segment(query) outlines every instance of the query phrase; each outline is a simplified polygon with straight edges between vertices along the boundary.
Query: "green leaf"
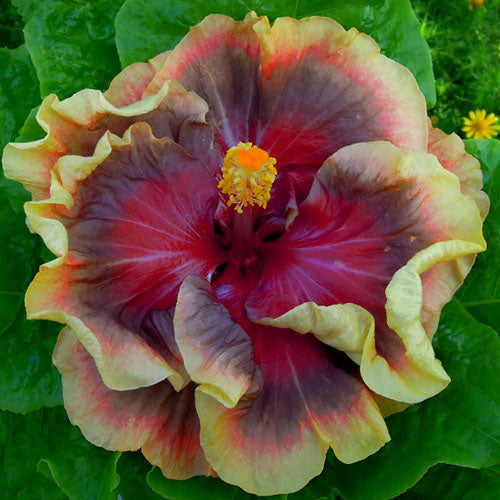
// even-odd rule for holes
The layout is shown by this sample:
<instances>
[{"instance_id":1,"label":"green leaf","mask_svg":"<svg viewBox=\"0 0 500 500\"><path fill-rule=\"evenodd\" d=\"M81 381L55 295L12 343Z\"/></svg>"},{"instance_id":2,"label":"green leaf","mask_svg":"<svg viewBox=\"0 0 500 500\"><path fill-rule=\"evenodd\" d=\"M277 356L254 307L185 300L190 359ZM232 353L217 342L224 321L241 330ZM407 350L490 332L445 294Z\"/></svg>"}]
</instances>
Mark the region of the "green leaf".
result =
<instances>
[{"instance_id":1,"label":"green leaf","mask_svg":"<svg viewBox=\"0 0 500 500\"><path fill-rule=\"evenodd\" d=\"M35 70L26 47L23 45L13 50L0 47L0 151L10 141L14 138L24 122L26 116L34 106L38 104L40 100L39 85ZM9 203L19 212L22 204L27 199L25 190L21 185L5 178L2 170L0 170L0 187L3 191ZM2 322L0 312L0 330Z\"/></svg>"},{"instance_id":2,"label":"green leaf","mask_svg":"<svg viewBox=\"0 0 500 500\"><path fill-rule=\"evenodd\" d=\"M164 498L170 500L190 500L200 498L207 500L231 499L232 500L247 500L251 498L257 498L234 486L228 484L218 479L207 477L197 477L182 481L178 481L165 478L160 469L154 468L147 476L147 483L153 490Z\"/></svg>"},{"instance_id":3,"label":"green leaf","mask_svg":"<svg viewBox=\"0 0 500 500\"><path fill-rule=\"evenodd\" d=\"M438 498L441 500L475 500L479 499L500 500L500 475L492 469L482 469L480 470L456 467L447 465L438 465L431 468L421 481L405 494L400 497L401 500L425 500L433 498Z\"/></svg>"},{"instance_id":4,"label":"green leaf","mask_svg":"<svg viewBox=\"0 0 500 500\"><path fill-rule=\"evenodd\" d=\"M45 407L51 407L63 404L60 377L52 362L52 353L61 325L44 321L29 321L25 319L24 308L20 308L16 319L9 329L0 336L0 409L20 413L26 413Z\"/></svg>"},{"instance_id":5,"label":"green leaf","mask_svg":"<svg viewBox=\"0 0 500 500\"><path fill-rule=\"evenodd\" d=\"M23 34L22 30L23 26L22 20L16 12L14 7L9 0L0 0L0 47L4 47L15 48L19 46L23 43Z\"/></svg>"},{"instance_id":6,"label":"green leaf","mask_svg":"<svg viewBox=\"0 0 500 500\"><path fill-rule=\"evenodd\" d=\"M4 412L0 413L0 421L7 433L1 445L2 469L6 472L0 476L6 484L2 485L8 493L6 498L39 498L29 495L31 479L52 479L52 491L57 492L56 483L65 495L46 496L45 498L56 499L68 497L72 500L114 500L118 497L114 491L118 485L119 477L116 472L116 463L120 454L106 451L92 445L85 440L78 428L71 426L63 408L45 409L22 416Z\"/></svg>"},{"instance_id":7,"label":"green leaf","mask_svg":"<svg viewBox=\"0 0 500 500\"><path fill-rule=\"evenodd\" d=\"M219 0L208 2L201 0L126 0L116 19L116 42L123 67L137 61L145 61L159 53L174 47L188 31L190 26L199 23L207 14L216 13L228 15L236 19L242 19L248 11L254 10L260 15L267 15L271 21L280 16L305 17L312 15L324 15L338 20L345 28L356 27L374 37L381 46L383 52L410 68L417 79L430 107L435 104L435 89L429 48L420 33L420 26L414 15L408 0L356 0L352 2L341 0L316 0L305 2L298 0L275 1L253 0L249 1L237 0L230 2Z\"/></svg>"},{"instance_id":8,"label":"green leaf","mask_svg":"<svg viewBox=\"0 0 500 500\"><path fill-rule=\"evenodd\" d=\"M28 142L35 141L41 139L46 135L45 131L41 128L36 119L36 116L40 106L38 105L31 110L24 123L20 131L18 136L16 137L15 142Z\"/></svg>"},{"instance_id":9,"label":"green leaf","mask_svg":"<svg viewBox=\"0 0 500 500\"><path fill-rule=\"evenodd\" d=\"M123 500L160 500L162 497L153 491L148 485L146 481L146 475L151 471L152 467L140 452L128 452L122 454L118 462L117 471L120 477L120 482L118 490L120 495Z\"/></svg>"},{"instance_id":10,"label":"green leaf","mask_svg":"<svg viewBox=\"0 0 500 500\"><path fill-rule=\"evenodd\" d=\"M0 412L0 465L2 472L0 476L0 488L5 499L21 499L30 500L34 498L42 500L62 500L68 497L62 493L53 480L38 473L36 468L39 457L44 449L43 437L36 433L42 426L43 414L40 412L32 414L26 417L19 416L6 412Z\"/></svg>"},{"instance_id":11,"label":"green leaf","mask_svg":"<svg viewBox=\"0 0 500 500\"><path fill-rule=\"evenodd\" d=\"M38 247L38 241L31 236L25 226L23 215L15 213L11 208L1 190L0 192L0 236L0 335L7 330L16 316L17 312L23 301L24 292L33 273L36 262L36 254Z\"/></svg>"},{"instance_id":12,"label":"green leaf","mask_svg":"<svg viewBox=\"0 0 500 500\"><path fill-rule=\"evenodd\" d=\"M29 111L39 102L40 98L35 70L26 47L23 45L15 49L0 48L0 150L4 147L15 135L22 125Z\"/></svg>"},{"instance_id":13,"label":"green leaf","mask_svg":"<svg viewBox=\"0 0 500 500\"><path fill-rule=\"evenodd\" d=\"M164 476L159 468L155 467L147 476L147 483L153 490L164 498L170 500L191 500L201 498L204 500L217 500L221 499L236 500L256 500L260 499L267 500L288 500L294 498L302 500L334 500L338 494L338 490L332 486L326 476L321 476L314 484L309 485L298 493L293 495L283 494L279 495L262 497L247 493L239 488L226 483L219 479L208 477L197 477L182 481L168 479Z\"/></svg>"},{"instance_id":14,"label":"green leaf","mask_svg":"<svg viewBox=\"0 0 500 500\"><path fill-rule=\"evenodd\" d=\"M491 208L484 225L484 234L488 247L486 251L478 255L476 262L471 272L457 296L461 302L475 318L489 325L500 333L500 141L495 139L483 140L476 140L470 139L465 141L467 151L480 160L484 175L485 191L490 198Z\"/></svg>"},{"instance_id":15,"label":"green leaf","mask_svg":"<svg viewBox=\"0 0 500 500\"><path fill-rule=\"evenodd\" d=\"M342 464L330 454L324 472L318 479L314 479L308 487L317 487L318 482L337 487L345 500L385 500L396 496L415 484L431 466L441 462L476 468L492 466L500 461L500 350L500 341L495 331L473 319L456 299L443 309L442 321L434 341L437 356L443 363L452 380L448 388L438 395L387 419L391 441L376 454L359 463L348 465ZM299 494L289 496L289 500L297 500L301 498Z\"/></svg>"},{"instance_id":16,"label":"green leaf","mask_svg":"<svg viewBox=\"0 0 500 500\"><path fill-rule=\"evenodd\" d=\"M114 43L114 32L113 21L123 0L77 0L70 2L59 0L39 0L37 1L20 1L16 2L27 21L25 32L26 43L37 71L40 82L42 98L51 93L57 93L60 98L64 98L84 88L92 88L103 89L107 88L111 80L120 70L119 60Z\"/></svg>"}]
</instances>

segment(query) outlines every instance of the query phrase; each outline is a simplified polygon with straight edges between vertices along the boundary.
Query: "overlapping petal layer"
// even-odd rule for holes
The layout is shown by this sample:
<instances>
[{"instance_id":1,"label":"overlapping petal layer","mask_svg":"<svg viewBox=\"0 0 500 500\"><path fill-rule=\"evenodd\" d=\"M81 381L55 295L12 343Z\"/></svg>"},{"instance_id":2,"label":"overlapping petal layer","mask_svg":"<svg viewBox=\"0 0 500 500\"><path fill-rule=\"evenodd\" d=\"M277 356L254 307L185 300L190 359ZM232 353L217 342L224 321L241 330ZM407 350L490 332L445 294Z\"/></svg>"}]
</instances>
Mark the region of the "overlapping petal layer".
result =
<instances>
[{"instance_id":1,"label":"overlapping petal layer","mask_svg":"<svg viewBox=\"0 0 500 500\"><path fill-rule=\"evenodd\" d=\"M256 116L259 101L260 43L252 27L256 23L263 23L269 25L267 18L259 18L254 14L248 14L243 22L236 22L231 18L220 15L209 15L199 24L191 28L190 32L167 57L164 65L152 81L147 92L155 93L170 79L178 80L189 90L193 91L206 100L209 106L207 118L216 128L218 138L225 150L242 142L254 142Z\"/></svg>"},{"instance_id":2,"label":"overlapping petal layer","mask_svg":"<svg viewBox=\"0 0 500 500\"><path fill-rule=\"evenodd\" d=\"M327 449L331 447L340 459L348 463L362 459L378 450L389 438L385 424L378 408L367 389L356 376L357 367L341 354L315 341L313 336L301 336L293 332L244 322L246 333L217 299L209 284L200 278L194 276L186 279L181 288L174 321L176 338L189 374L200 385L196 391L196 407L201 421L201 443L210 464L221 478L228 482L239 485L247 491L263 495L298 490L322 470Z\"/></svg>"},{"instance_id":3,"label":"overlapping petal layer","mask_svg":"<svg viewBox=\"0 0 500 500\"><path fill-rule=\"evenodd\" d=\"M168 310L175 305L178 287L186 275L194 272L206 277L220 262L223 255L213 232L213 217L218 201L218 193L212 175L202 162L189 155L169 138L155 139L148 124L134 124L121 139L108 133L101 139L92 157L67 156L59 161L52 174L51 199L27 204L28 225L43 237L51 250L61 257L57 260L44 265L29 288L26 301L29 316L67 322L94 358L107 387L121 390L150 385L168 376L177 389L186 383L180 358L176 350ZM191 196L194 189L197 197Z\"/></svg>"},{"instance_id":4,"label":"overlapping petal layer","mask_svg":"<svg viewBox=\"0 0 500 500\"><path fill-rule=\"evenodd\" d=\"M250 338L222 304L218 302L209 283L199 276L193 275L185 279L179 291L174 320L175 337L186 368L192 380L200 385L197 391L202 391L215 398L228 407L234 407L242 396L251 391L259 390L262 383L260 371L255 363L253 348Z\"/></svg>"},{"instance_id":5,"label":"overlapping petal layer","mask_svg":"<svg viewBox=\"0 0 500 500\"><path fill-rule=\"evenodd\" d=\"M45 138L32 142L6 145L3 155L3 165L6 176L22 183L36 201L50 197L51 172L57 161L67 155L91 156L100 138L108 131L121 136L131 124L144 121L149 123L156 137L171 137L190 153L204 157L204 161L213 168L218 168L221 158L219 153L212 145L213 130L203 119L208 109L206 103L194 93L186 91L177 81L167 81L155 94L141 100L134 101L143 86L152 76L156 62L128 68L113 81L109 91L103 95L100 91L86 89L63 101L59 101L55 95L50 95L43 101L37 114L37 121L47 133ZM136 82L139 73L143 79L142 83ZM135 78L134 83L130 83L130 78Z\"/></svg>"},{"instance_id":6,"label":"overlapping petal layer","mask_svg":"<svg viewBox=\"0 0 500 500\"><path fill-rule=\"evenodd\" d=\"M409 403L417 402L438 392L448 383L449 379L434 356L431 345L420 322L422 309L422 285L419 275L441 262L452 261L467 255L473 255L486 247L481 232L481 218L474 200L461 194L458 179L440 166L433 156L419 153L403 156L399 150L387 142L375 142L346 147L334 154L319 171L308 198L300 206L298 215L286 233L276 241L264 244L260 250L264 258L263 272L259 283L247 300L246 307L252 319L277 318L307 301L322 306L346 303L353 303L363 307L374 316L376 327L366 338L361 359L361 370L365 381L372 390L386 397ZM396 325L390 312L396 310L398 318L407 318ZM281 325L268 319L267 324Z\"/></svg>"},{"instance_id":7,"label":"overlapping petal layer","mask_svg":"<svg viewBox=\"0 0 500 500\"><path fill-rule=\"evenodd\" d=\"M269 30L261 23L254 26L261 43L262 71L262 92L256 142L271 153L283 165L321 165L326 158L343 146L366 141L387 140L405 151L425 151L427 136L425 129L425 101L412 74L408 69L381 55L379 46L368 36L352 29L347 32L334 20L321 16L302 19L278 18Z\"/></svg>"},{"instance_id":8,"label":"overlapping petal layer","mask_svg":"<svg viewBox=\"0 0 500 500\"><path fill-rule=\"evenodd\" d=\"M476 203L483 219L487 216L490 204L488 197L482 190L483 183L480 162L471 155L466 153L462 139L455 134L448 135L439 129L433 128L429 119L428 123L429 133L428 151L436 156L442 166L456 175L459 179L462 193L471 196ZM439 321L439 314L442 308L451 298L464 281L474 262L475 255L469 255L455 260L438 263L422 274L423 297L422 312L422 322L429 336L433 336Z\"/></svg>"},{"instance_id":9,"label":"overlapping petal layer","mask_svg":"<svg viewBox=\"0 0 500 500\"><path fill-rule=\"evenodd\" d=\"M143 454L151 463L160 467L166 476L177 479L186 479L195 475L208 475L212 471L206 460L199 441L200 427L194 400L194 388L192 384L177 393L167 380L152 386L133 390L121 391L110 390L103 382L92 358L70 329L66 327L61 333L54 354L54 362L62 375L63 391L66 410L72 423L79 426L86 438L91 442L106 449L124 451L142 449Z\"/></svg>"},{"instance_id":10,"label":"overlapping petal layer","mask_svg":"<svg viewBox=\"0 0 500 500\"><path fill-rule=\"evenodd\" d=\"M435 155L442 166L456 175L459 179L461 186L461 191L474 199L478 207L482 217L485 218L489 210L490 205L488 196L482 191L483 183L483 179L479 161L471 155L466 153L463 141L459 136L453 133L449 135L437 128L432 127L430 120L428 120L429 135L428 146L428 152Z\"/></svg>"},{"instance_id":11,"label":"overlapping petal layer","mask_svg":"<svg viewBox=\"0 0 500 500\"><path fill-rule=\"evenodd\" d=\"M254 142L276 159L278 168L293 165L313 165L318 169L326 158L343 146L363 141L388 140L406 151L425 151L427 138L425 101L410 71L379 53L380 49L372 39L354 29L347 32L336 22L327 18L314 17L300 20L279 17L271 28L268 20L251 13L241 23L220 15L209 15L189 33L167 57L164 65L152 81L148 91L155 92L170 78L178 79L188 90L193 90L207 102L210 109L207 118L215 127L224 150L240 142Z\"/></svg>"}]
</instances>

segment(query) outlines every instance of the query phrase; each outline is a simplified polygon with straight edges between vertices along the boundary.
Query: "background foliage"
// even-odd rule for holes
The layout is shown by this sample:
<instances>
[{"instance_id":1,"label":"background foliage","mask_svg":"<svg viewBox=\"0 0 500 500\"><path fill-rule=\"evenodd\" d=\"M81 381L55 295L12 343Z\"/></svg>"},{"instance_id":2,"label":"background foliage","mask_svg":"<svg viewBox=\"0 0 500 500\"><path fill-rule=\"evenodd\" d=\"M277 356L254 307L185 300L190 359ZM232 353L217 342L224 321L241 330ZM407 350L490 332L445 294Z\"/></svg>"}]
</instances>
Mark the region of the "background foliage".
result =
<instances>
[{"instance_id":1,"label":"background foliage","mask_svg":"<svg viewBox=\"0 0 500 500\"><path fill-rule=\"evenodd\" d=\"M421 32L430 45L436 81L437 101L436 107L431 113L439 119L438 126L449 133L460 130L462 125L461 117L466 116L470 110L483 109L500 114L500 0L486 0L483 8L470 8L470 4L465 0L412 0L414 9L421 22Z\"/></svg>"},{"instance_id":2,"label":"background foliage","mask_svg":"<svg viewBox=\"0 0 500 500\"><path fill-rule=\"evenodd\" d=\"M408 0L251 0L215 1L161 0L0 0L0 111L0 149L10 140L34 140L42 134L34 118L41 98L55 91L61 99L85 87L105 89L114 75L131 62L146 59L174 46L190 27L211 12L222 12L241 19L250 7L272 19L285 14L300 17L315 14L331 16L347 27L354 26L376 38L385 53L409 67L415 75L431 109L446 132L459 131L462 117L471 109L480 108L499 114L499 36L500 14L499 0L486 1L486 9L469 9L467 0L413 0L416 17ZM275 498L295 500L342 499L348 500L423 499L500 499L500 345L499 336L500 270L500 140L466 141L468 151L480 159L492 207L484 228L489 248L479 259L457 297L445 308L433 347L453 380L449 387L436 397L387 419L392 441L378 453L364 461L347 467L329 454L324 472L300 492ZM59 375L51 364L51 354L60 326L46 322L27 322L22 302L25 289L40 263L51 257L38 239L27 232L21 205L27 198L23 188L0 175L0 488L5 499L115 499L119 494L124 500L153 499L192 500L248 499L253 496L213 478L196 478L183 482L168 480L137 453L112 453L90 445L69 422L63 408ZM435 86L430 55L434 61Z\"/></svg>"}]
</instances>

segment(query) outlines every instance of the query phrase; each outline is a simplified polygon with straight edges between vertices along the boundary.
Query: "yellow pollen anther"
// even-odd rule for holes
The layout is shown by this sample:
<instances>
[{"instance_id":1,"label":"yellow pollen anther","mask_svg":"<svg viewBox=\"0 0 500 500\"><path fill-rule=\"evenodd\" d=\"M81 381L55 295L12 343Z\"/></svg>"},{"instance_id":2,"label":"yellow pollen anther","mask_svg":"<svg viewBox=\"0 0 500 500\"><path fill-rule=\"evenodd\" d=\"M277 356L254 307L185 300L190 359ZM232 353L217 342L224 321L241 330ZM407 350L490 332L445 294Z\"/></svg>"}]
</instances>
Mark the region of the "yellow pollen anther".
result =
<instances>
[{"instance_id":1,"label":"yellow pollen anther","mask_svg":"<svg viewBox=\"0 0 500 500\"><path fill-rule=\"evenodd\" d=\"M276 165L276 159L269 156L267 152L249 143L240 143L227 151L222 168L222 180L217 184L224 194L229 195L228 206L235 205L235 210L241 214L244 207L257 205L265 208L270 197L271 188L277 174Z\"/></svg>"}]
</instances>

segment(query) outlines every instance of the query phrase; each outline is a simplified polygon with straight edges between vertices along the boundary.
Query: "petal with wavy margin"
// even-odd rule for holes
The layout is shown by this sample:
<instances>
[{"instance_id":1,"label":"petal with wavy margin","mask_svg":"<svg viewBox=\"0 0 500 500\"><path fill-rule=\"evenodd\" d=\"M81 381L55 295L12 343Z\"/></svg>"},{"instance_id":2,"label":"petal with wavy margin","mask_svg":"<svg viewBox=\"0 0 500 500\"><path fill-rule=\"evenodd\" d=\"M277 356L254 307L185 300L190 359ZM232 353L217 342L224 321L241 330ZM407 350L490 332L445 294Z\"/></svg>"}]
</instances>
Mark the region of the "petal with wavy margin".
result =
<instances>
[{"instance_id":1,"label":"petal with wavy margin","mask_svg":"<svg viewBox=\"0 0 500 500\"><path fill-rule=\"evenodd\" d=\"M252 28L255 23L262 23L268 26L267 18L259 18L253 13L249 13L242 22L238 22L229 17L221 15L209 15L199 24L190 28L190 31L168 56L164 66L157 74L149 87L148 92L155 93L169 79L177 79L189 90L193 90L209 104L207 120L215 126L218 139L224 150L241 142L252 141L255 134L256 113L258 109L260 73L260 46L258 38Z\"/></svg>"},{"instance_id":2,"label":"petal with wavy margin","mask_svg":"<svg viewBox=\"0 0 500 500\"><path fill-rule=\"evenodd\" d=\"M228 408L206 392L196 390L196 406L201 425L201 444L210 463L219 476L227 482L238 485L249 492L264 495L290 493L298 490L322 471L327 450L331 447L338 458L346 464L361 460L375 452L390 439L381 414L370 393L356 375L357 367L341 354L315 340L313 336L296 334L290 330L283 330L256 324L249 332L256 350L256 359L262 371L264 382L261 391L243 396L235 407Z\"/></svg>"},{"instance_id":3,"label":"petal with wavy margin","mask_svg":"<svg viewBox=\"0 0 500 500\"><path fill-rule=\"evenodd\" d=\"M154 384L167 376L178 390L187 382L180 357L171 347L174 343L170 317L160 317L175 305L177 291L183 279L193 272L208 276L224 258L213 231L213 217L218 201L218 192L212 176L202 162L190 156L169 138L155 139L146 123L132 125L122 139L107 133L100 141L93 157L63 157L54 169L50 199L26 204L29 227L43 237L47 245L59 258L44 265L28 289L26 304L29 317L51 319L69 324L93 357L105 383L112 389L123 390Z\"/></svg>"},{"instance_id":4,"label":"petal with wavy margin","mask_svg":"<svg viewBox=\"0 0 500 500\"><path fill-rule=\"evenodd\" d=\"M326 158L343 146L366 141L388 140L405 151L425 151L427 138L425 101L412 74L408 69L380 54L380 48L372 38L353 29L346 31L334 20L324 17L312 17L299 20L288 18L278 18L270 29L261 23L254 26L261 43L262 71L263 82L256 141L259 146L271 152L278 165L299 164L320 166Z\"/></svg>"},{"instance_id":5,"label":"petal with wavy margin","mask_svg":"<svg viewBox=\"0 0 500 500\"><path fill-rule=\"evenodd\" d=\"M210 475L211 469L200 446L199 437L200 427L194 401L194 387L192 383L177 393L168 381L164 381L149 387L125 391L110 390L103 382L92 358L70 329L66 327L60 334L54 353L53 362L61 373L65 408L72 423L80 428L87 440L109 450L127 451L142 448L143 455L154 465L159 466L167 477L175 479L186 479L196 475Z\"/></svg>"},{"instance_id":6,"label":"petal with wavy margin","mask_svg":"<svg viewBox=\"0 0 500 500\"><path fill-rule=\"evenodd\" d=\"M412 286L413 303L419 303L418 328L395 328L390 315L386 316L386 308L396 307L386 297L386 289L397 271L417 258L429 264L418 267L421 274L439 263L472 256L485 248L480 214L474 200L460 193L458 178L440 166L434 156L424 153L415 153L404 156L398 148L386 142L374 142L345 147L333 155L319 171L308 198L300 205L297 217L282 237L261 247L264 269L260 282L248 297L246 307L252 319L276 318L309 301L321 306L353 303L365 308L375 319L376 330L366 337L361 363L365 383L378 394L403 402L412 403L429 397L445 387L449 379L434 356L430 342L421 321L426 321L430 329L435 323L435 308L450 298L449 292L458 286L457 279L440 287L445 288L440 300L435 295L440 291L437 285ZM463 244L452 245L435 260L425 257L437 244L444 245L454 241ZM448 278L441 266L433 275L423 276L424 282ZM379 371L368 369L376 364ZM421 318L422 306L427 314Z\"/></svg>"},{"instance_id":7,"label":"petal with wavy margin","mask_svg":"<svg viewBox=\"0 0 500 500\"><path fill-rule=\"evenodd\" d=\"M464 142L456 133L448 134L437 128L432 127L432 122L428 120L429 135L428 148L428 152L435 155L442 166L455 174L459 178L462 192L472 197L476 201L483 220L488 213L490 204L488 196L482 191L483 185L483 178L480 164L478 160L466 152Z\"/></svg>"},{"instance_id":8,"label":"petal with wavy margin","mask_svg":"<svg viewBox=\"0 0 500 500\"><path fill-rule=\"evenodd\" d=\"M178 82L168 81L155 94L123 106L115 106L113 102L121 104L132 99L127 88L126 81L137 72L144 73L143 66L124 69L124 73L117 76L107 95L97 90L85 89L60 102L55 95L50 95L43 101L37 114L37 121L47 133L46 137L40 140L27 143L11 143L6 146L3 155L3 166L6 177L21 182L36 200L46 199L50 196L51 172L58 160L67 155L91 156L99 140L107 131L122 136L132 123L145 122L149 123L156 137L168 137L174 139L190 153L202 158L212 170L219 168L222 162L219 151L212 145L213 133L212 127L205 122L204 118L208 109L206 103L193 92L187 92ZM144 78L149 78L151 69ZM122 94L121 98L118 97L119 89Z\"/></svg>"},{"instance_id":9,"label":"petal with wavy margin","mask_svg":"<svg viewBox=\"0 0 500 500\"><path fill-rule=\"evenodd\" d=\"M138 62L128 66L112 80L108 90L104 93L104 97L113 105L117 107L123 107L134 103L141 100L146 90L156 74L162 67L169 52L165 52L158 55L146 63Z\"/></svg>"}]
</instances>

